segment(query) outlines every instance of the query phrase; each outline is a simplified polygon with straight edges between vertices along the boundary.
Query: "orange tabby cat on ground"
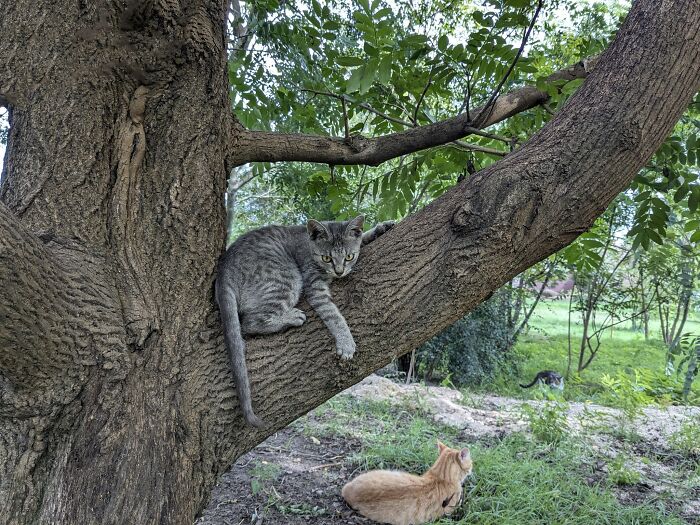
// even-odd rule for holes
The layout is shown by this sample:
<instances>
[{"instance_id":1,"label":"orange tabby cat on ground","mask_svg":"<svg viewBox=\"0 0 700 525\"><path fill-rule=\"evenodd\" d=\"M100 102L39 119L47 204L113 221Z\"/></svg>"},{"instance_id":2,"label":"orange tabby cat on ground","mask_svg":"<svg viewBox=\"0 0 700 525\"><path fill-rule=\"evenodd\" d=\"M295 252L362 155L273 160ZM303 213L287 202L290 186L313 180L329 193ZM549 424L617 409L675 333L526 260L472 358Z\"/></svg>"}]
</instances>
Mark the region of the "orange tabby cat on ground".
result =
<instances>
[{"instance_id":1,"label":"orange tabby cat on ground","mask_svg":"<svg viewBox=\"0 0 700 525\"><path fill-rule=\"evenodd\" d=\"M418 525L451 513L461 502L463 480L472 472L472 463L469 450L465 448L459 450L451 449L438 441L439 457L431 468L423 475L419 476L397 471L372 471L362 474L344 486L341 494L350 507L364 516L381 523L387 523L393 525Z\"/></svg>"}]
</instances>

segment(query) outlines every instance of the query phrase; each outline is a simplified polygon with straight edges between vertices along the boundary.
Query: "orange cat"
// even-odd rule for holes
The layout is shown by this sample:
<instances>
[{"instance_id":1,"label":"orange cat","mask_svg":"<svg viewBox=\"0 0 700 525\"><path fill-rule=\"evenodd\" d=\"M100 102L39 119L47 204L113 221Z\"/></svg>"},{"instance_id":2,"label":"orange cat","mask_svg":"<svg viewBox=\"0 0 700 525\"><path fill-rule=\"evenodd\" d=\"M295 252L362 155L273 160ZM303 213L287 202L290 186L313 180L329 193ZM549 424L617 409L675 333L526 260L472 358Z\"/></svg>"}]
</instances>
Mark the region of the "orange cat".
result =
<instances>
[{"instance_id":1,"label":"orange cat","mask_svg":"<svg viewBox=\"0 0 700 525\"><path fill-rule=\"evenodd\" d=\"M438 441L439 457L431 468L421 476L417 476L403 472L377 470L362 474L343 487L342 494L349 506L364 516L381 523L387 523L393 525L418 525L451 513L461 502L463 480L472 472L472 463L469 450L465 448L459 450L451 449Z\"/></svg>"}]
</instances>

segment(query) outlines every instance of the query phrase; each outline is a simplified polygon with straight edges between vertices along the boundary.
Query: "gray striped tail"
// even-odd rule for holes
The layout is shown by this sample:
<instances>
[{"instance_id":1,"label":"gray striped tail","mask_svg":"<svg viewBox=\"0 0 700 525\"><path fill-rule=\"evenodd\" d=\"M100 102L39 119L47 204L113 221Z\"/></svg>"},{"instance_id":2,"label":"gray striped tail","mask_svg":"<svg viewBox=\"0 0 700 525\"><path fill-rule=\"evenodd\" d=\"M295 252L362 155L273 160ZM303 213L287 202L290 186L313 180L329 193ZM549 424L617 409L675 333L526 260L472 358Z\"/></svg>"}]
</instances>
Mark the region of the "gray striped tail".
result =
<instances>
[{"instance_id":1,"label":"gray striped tail","mask_svg":"<svg viewBox=\"0 0 700 525\"><path fill-rule=\"evenodd\" d=\"M265 426L264 422L255 415L252 406L250 383L245 358L245 344L242 336L238 312L236 296L231 288L224 283L220 284L218 278L215 285L216 299L219 306L221 320L223 327L225 343L234 377L238 397L245 421L250 425L257 427Z\"/></svg>"}]
</instances>

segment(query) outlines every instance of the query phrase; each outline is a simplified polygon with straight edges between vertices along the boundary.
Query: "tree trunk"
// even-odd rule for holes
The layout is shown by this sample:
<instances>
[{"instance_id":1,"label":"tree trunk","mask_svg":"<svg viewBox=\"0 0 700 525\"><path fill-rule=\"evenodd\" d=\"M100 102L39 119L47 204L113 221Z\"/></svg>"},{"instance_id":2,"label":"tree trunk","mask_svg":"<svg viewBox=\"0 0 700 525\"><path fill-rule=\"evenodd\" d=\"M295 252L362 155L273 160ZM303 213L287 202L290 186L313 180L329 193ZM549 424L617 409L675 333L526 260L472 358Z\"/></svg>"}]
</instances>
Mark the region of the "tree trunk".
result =
<instances>
[{"instance_id":1,"label":"tree trunk","mask_svg":"<svg viewBox=\"0 0 700 525\"><path fill-rule=\"evenodd\" d=\"M212 296L212 272L224 240L225 155L231 141L224 45L225 2L190 2L130 3L126 8L108 2L3 0L0 4L0 92L9 103L11 128L1 190L0 231L0 523L102 524L117 523L191 523L223 468L232 462L235 446L246 447L234 437L235 407Z\"/></svg>"},{"instance_id":2,"label":"tree trunk","mask_svg":"<svg viewBox=\"0 0 700 525\"><path fill-rule=\"evenodd\" d=\"M224 185L231 166L247 156L245 132L230 116L226 82L225 1L94 2L59 0L0 0L0 102L10 107L11 128L0 199L0 522L23 524L191 523L204 504L219 474L262 439L399 355L406 353L465 314L506 281L583 233L658 147L700 85L700 4L695 0L638 0L617 38L583 86L547 127L501 162L473 176L369 246L350 278L334 287L335 298L354 333L359 351L351 362L338 362L328 332L304 304L309 321L297 330L249 341L248 356L256 412L270 424L263 431L242 425L212 295L215 263L225 244ZM294 138L269 135L271 149Z\"/></svg>"},{"instance_id":3,"label":"tree trunk","mask_svg":"<svg viewBox=\"0 0 700 525\"><path fill-rule=\"evenodd\" d=\"M640 296L643 315L642 321L645 341L649 341L649 310L651 306L651 300L647 306L646 300L646 296L643 265L638 265L639 271L639 278Z\"/></svg>"}]
</instances>

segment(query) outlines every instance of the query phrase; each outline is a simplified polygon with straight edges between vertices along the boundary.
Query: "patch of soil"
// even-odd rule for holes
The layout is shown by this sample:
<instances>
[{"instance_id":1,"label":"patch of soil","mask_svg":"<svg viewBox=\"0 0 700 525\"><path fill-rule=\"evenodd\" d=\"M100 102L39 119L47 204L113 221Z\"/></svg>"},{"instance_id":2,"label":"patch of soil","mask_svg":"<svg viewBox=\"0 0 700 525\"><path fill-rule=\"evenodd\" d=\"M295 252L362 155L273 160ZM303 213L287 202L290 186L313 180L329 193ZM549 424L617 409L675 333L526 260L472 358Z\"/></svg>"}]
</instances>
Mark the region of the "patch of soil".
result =
<instances>
[{"instance_id":1,"label":"patch of soil","mask_svg":"<svg viewBox=\"0 0 700 525\"><path fill-rule=\"evenodd\" d=\"M230 471L223 476L213 493L209 505L195 525L282 524L309 524L320 525L343 524L367 524L371 522L357 515L343 502L340 492L343 485L358 473L347 467L346 458L360 449L360 442L326 436L319 438L303 435L294 427L289 427L272 436L237 461Z\"/></svg>"},{"instance_id":2,"label":"patch of soil","mask_svg":"<svg viewBox=\"0 0 700 525\"><path fill-rule=\"evenodd\" d=\"M346 459L361 449L358 439L328 435L316 437L305 434L297 423L279 432L239 459L229 472L223 476L213 493L210 504L195 525L283 524L342 525L370 524L369 520L360 517L346 506L340 495L341 487L359 472ZM614 492L622 504L652 503L661 498L691 523L700 525L700 488L685 485L683 478L689 473L681 458L668 447L668 437L688 418L700 417L700 407L648 408L635 426L636 438L633 442L610 435L604 428L615 427L621 413L614 409L586 403L570 403L567 418L572 430L585 436L594 452L596 465L587 481L592 485L606 483L608 461L621 453L629 460L627 466L642 474L640 482L634 485L614 487ZM399 384L375 375L367 378L342 394L358 399L386 400L403 410L425 412L437 422L459 429L461 438L469 442L492 443L514 432L528 431L520 407L524 402L536 407L542 402L519 400L489 395L465 397L459 392L449 388ZM332 413L306 415L310 421L323 421L333 417ZM670 501L662 495L674 493Z\"/></svg>"}]
</instances>

